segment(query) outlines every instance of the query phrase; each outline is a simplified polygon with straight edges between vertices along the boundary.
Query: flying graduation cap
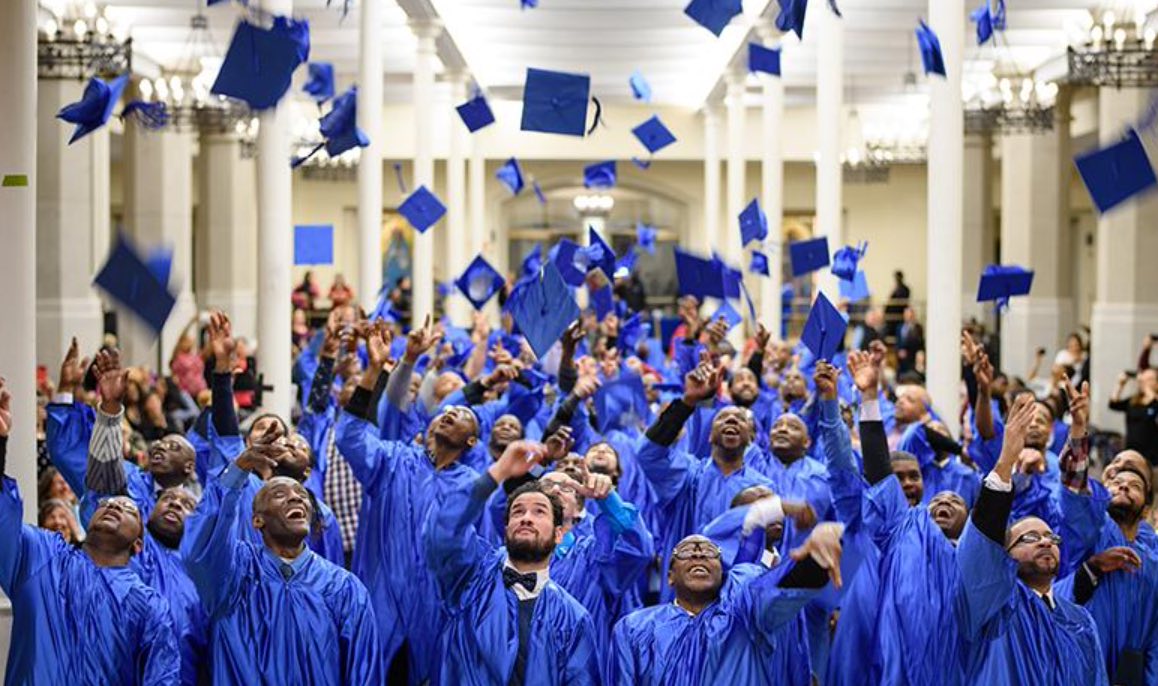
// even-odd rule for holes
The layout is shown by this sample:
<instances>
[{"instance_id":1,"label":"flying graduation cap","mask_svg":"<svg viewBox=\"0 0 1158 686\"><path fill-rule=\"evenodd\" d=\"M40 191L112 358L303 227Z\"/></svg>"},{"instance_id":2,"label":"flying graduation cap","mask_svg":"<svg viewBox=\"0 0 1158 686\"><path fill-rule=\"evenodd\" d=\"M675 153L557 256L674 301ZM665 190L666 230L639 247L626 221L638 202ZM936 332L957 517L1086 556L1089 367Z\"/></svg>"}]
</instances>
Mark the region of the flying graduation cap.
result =
<instances>
[{"instance_id":1,"label":"flying graduation cap","mask_svg":"<svg viewBox=\"0 0 1158 686\"><path fill-rule=\"evenodd\" d=\"M128 81L129 75L127 73L106 82L96 77L89 80L79 101L65 106L56 115L60 120L77 125L69 141L69 145L105 125L112 114Z\"/></svg>"},{"instance_id":2,"label":"flying graduation cap","mask_svg":"<svg viewBox=\"0 0 1158 686\"><path fill-rule=\"evenodd\" d=\"M293 160L292 166L296 168L324 147L329 158L334 158L355 147L365 147L370 143L364 132L357 125L357 86L351 86L346 92L333 100L330 111L320 119L320 132L324 140L307 155Z\"/></svg>"},{"instance_id":3,"label":"flying graduation cap","mask_svg":"<svg viewBox=\"0 0 1158 686\"><path fill-rule=\"evenodd\" d=\"M919 19L919 24L915 30L925 74L930 74L934 73L943 76L947 76L940 44L938 37L923 19Z\"/></svg>"},{"instance_id":4,"label":"flying graduation cap","mask_svg":"<svg viewBox=\"0 0 1158 686\"><path fill-rule=\"evenodd\" d=\"M977 302L996 301L998 311L1007 309L1011 297L1027 295L1030 291L1032 284L1034 272L1015 265L989 265L983 271L980 278L977 297Z\"/></svg>"},{"instance_id":5,"label":"flying graduation cap","mask_svg":"<svg viewBox=\"0 0 1158 686\"><path fill-rule=\"evenodd\" d=\"M521 169L516 159L512 157L497 170L496 177L501 183L511 191L512 195L518 195L525 186Z\"/></svg>"},{"instance_id":6,"label":"flying graduation cap","mask_svg":"<svg viewBox=\"0 0 1158 686\"><path fill-rule=\"evenodd\" d=\"M568 286L552 262L546 262L539 276L524 281L513 291L508 301L508 310L537 356L542 359L562 334L581 314Z\"/></svg>"},{"instance_id":7,"label":"flying graduation cap","mask_svg":"<svg viewBox=\"0 0 1158 686\"><path fill-rule=\"evenodd\" d=\"M651 86L640 71L636 69L629 78L629 83L634 99L647 103L651 101L652 93Z\"/></svg>"},{"instance_id":8,"label":"flying graduation cap","mask_svg":"<svg viewBox=\"0 0 1158 686\"><path fill-rule=\"evenodd\" d=\"M521 278L526 278L537 275L543 264L542 253L542 244L536 243L534 247L523 259L521 265Z\"/></svg>"},{"instance_id":9,"label":"flying graduation cap","mask_svg":"<svg viewBox=\"0 0 1158 686\"><path fill-rule=\"evenodd\" d=\"M616 255L614 251L593 227L588 227L589 235L589 245L583 249L588 258L588 272L595 268L600 268L609 279L613 277L615 269Z\"/></svg>"},{"instance_id":10,"label":"flying graduation cap","mask_svg":"<svg viewBox=\"0 0 1158 686\"><path fill-rule=\"evenodd\" d=\"M479 90L470 100L456 107L456 110L467 129L472 133L495 122L494 115L487 101Z\"/></svg>"},{"instance_id":11,"label":"flying graduation cap","mask_svg":"<svg viewBox=\"0 0 1158 686\"><path fill-rule=\"evenodd\" d=\"M649 152L653 154L675 142L676 138L672 133L662 122L656 114L650 118L632 129L632 133Z\"/></svg>"},{"instance_id":12,"label":"flying graduation cap","mask_svg":"<svg viewBox=\"0 0 1158 686\"><path fill-rule=\"evenodd\" d=\"M830 261L827 238L823 236L817 238L794 242L789 245L790 258L793 276L798 277L811 273L829 265Z\"/></svg>"},{"instance_id":13,"label":"flying graduation cap","mask_svg":"<svg viewBox=\"0 0 1158 686\"><path fill-rule=\"evenodd\" d=\"M757 251L752 251L751 260L749 270L752 273L759 274L765 276L770 276L770 270L768 258L764 253Z\"/></svg>"},{"instance_id":14,"label":"flying graduation cap","mask_svg":"<svg viewBox=\"0 0 1158 686\"><path fill-rule=\"evenodd\" d=\"M262 111L275 106L289 89L293 73L299 65L308 59L309 47L309 28L308 21L276 16L270 29L261 28L243 19L238 25L210 93L236 98L245 101L254 111Z\"/></svg>"},{"instance_id":15,"label":"flying graduation cap","mask_svg":"<svg viewBox=\"0 0 1158 686\"><path fill-rule=\"evenodd\" d=\"M584 187L594 189L608 189L615 186L617 178L616 162L612 160L602 162L589 165L584 168Z\"/></svg>"},{"instance_id":16,"label":"flying graduation cap","mask_svg":"<svg viewBox=\"0 0 1158 686\"><path fill-rule=\"evenodd\" d=\"M319 104L335 96L334 71L333 64L329 62L311 62L307 64L308 72L308 79L302 90Z\"/></svg>"},{"instance_id":17,"label":"flying graduation cap","mask_svg":"<svg viewBox=\"0 0 1158 686\"><path fill-rule=\"evenodd\" d=\"M723 268L723 263L715 259L706 259L685 251L677 247L673 249L680 295L693 295L701 299L705 297L727 298Z\"/></svg>"},{"instance_id":18,"label":"flying graduation cap","mask_svg":"<svg viewBox=\"0 0 1158 686\"><path fill-rule=\"evenodd\" d=\"M858 270L851 281L842 280L838 281L839 295L841 298L847 300L852 303L856 303L869 298L871 294L868 285L866 276L864 270Z\"/></svg>"},{"instance_id":19,"label":"flying graduation cap","mask_svg":"<svg viewBox=\"0 0 1158 686\"><path fill-rule=\"evenodd\" d=\"M1005 0L997 0L995 10L991 8L990 0L983 0L983 4L970 13L970 18L976 25L977 44L982 45L990 39L995 31L1001 31L1006 28L1005 5Z\"/></svg>"},{"instance_id":20,"label":"flying graduation cap","mask_svg":"<svg viewBox=\"0 0 1158 686\"><path fill-rule=\"evenodd\" d=\"M742 0L692 0L684 9L683 13L718 37L733 18L742 12Z\"/></svg>"},{"instance_id":21,"label":"flying graduation cap","mask_svg":"<svg viewBox=\"0 0 1158 686\"><path fill-rule=\"evenodd\" d=\"M587 110L590 93L590 77L587 75L528 68L523 93L523 109L520 129L526 131L535 131L583 137L586 131ZM597 105L597 121L599 116Z\"/></svg>"},{"instance_id":22,"label":"flying graduation cap","mask_svg":"<svg viewBox=\"0 0 1158 686\"><path fill-rule=\"evenodd\" d=\"M588 263L587 254L579 245L572 241L564 238L551 248L548 254L548 259L554 263L565 283L573 287L577 287L583 285L586 276Z\"/></svg>"},{"instance_id":23,"label":"flying graduation cap","mask_svg":"<svg viewBox=\"0 0 1158 686\"><path fill-rule=\"evenodd\" d=\"M766 215L761 208L757 199L753 199L738 216L742 241L741 245L746 246L753 241L762 241L768 236L768 228Z\"/></svg>"},{"instance_id":24,"label":"flying graduation cap","mask_svg":"<svg viewBox=\"0 0 1158 686\"><path fill-rule=\"evenodd\" d=\"M777 76L781 76L781 50L766 47L756 42L748 42L748 68L751 73L765 73Z\"/></svg>"},{"instance_id":25,"label":"flying graduation cap","mask_svg":"<svg viewBox=\"0 0 1158 686\"><path fill-rule=\"evenodd\" d=\"M650 254L654 255L656 250L657 230L654 226L649 225L639 220L636 226L636 236L639 247L645 250Z\"/></svg>"},{"instance_id":26,"label":"flying graduation cap","mask_svg":"<svg viewBox=\"0 0 1158 686\"><path fill-rule=\"evenodd\" d=\"M143 259L124 235L120 233L105 263L94 279L94 285L100 288L118 303L139 318L158 336L177 301L169 289L169 274L171 270L172 252L155 253L147 260Z\"/></svg>"},{"instance_id":27,"label":"flying graduation cap","mask_svg":"<svg viewBox=\"0 0 1158 686\"><path fill-rule=\"evenodd\" d=\"M1155 172L1138 132L1131 128L1120 142L1076 156L1075 163L1079 173L1098 211L1103 214L1135 196L1154 189L1158 184Z\"/></svg>"},{"instance_id":28,"label":"flying graduation cap","mask_svg":"<svg viewBox=\"0 0 1158 686\"><path fill-rule=\"evenodd\" d=\"M436 195L430 191L424 186L420 186L398 207L398 211L408 220L413 227L423 234L446 214L446 208Z\"/></svg>"},{"instance_id":29,"label":"flying graduation cap","mask_svg":"<svg viewBox=\"0 0 1158 686\"><path fill-rule=\"evenodd\" d=\"M817 295L804 326L801 336L801 341L813 354L818 359L831 360L842 344L847 327L847 321L842 313L841 314L822 292Z\"/></svg>"},{"instance_id":30,"label":"flying graduation cap","mask_svg":"<svg viewBox=\"0 0 1158 686\"><path fill-rule=\"evenodd\" d=\"M481 310L490 299L501 290L506 281L503 277L480 253L454 283L457 288L471 303L475 310Z\"/></svg>"},{"instance_id":31,"label":"flying graduation cap","mask_svg":"<svg viewBox=\"0 0 1158 686\"><path fill-rule=\"evenodd\" d=\"M858 263L863 257L867 249L867 242L862 241L857 247L845 246L838 250L832 258L831 272L842 280L851 282L855 279Z\"/></svg>"},{"instance_id":32,"label":"flying graduation cap","mask_svg":"<svg viewBox=\"0 0 1158 686\"><path fill-rule=\"evenodd\" d=\"M638 374L624 372L616 379L603 384L593 395L593 402L595 410L596 427L600 433L604 434L615 428L629 428L641 421L645 422L650 420L650 409L642 379Z\"/></svg>"},{"instance_id":33,"label":"flying graduation cap","mask_svg":"<svg viewBox=\"0 0 1158 686\"><path fill-rule=\"evenodd\" d=\"M803 40L803 31L807 6L807 0L779 0L780 10L775 21L776 27L783 32L795 32L799 39Z\"/></svg>"}]
</instances>

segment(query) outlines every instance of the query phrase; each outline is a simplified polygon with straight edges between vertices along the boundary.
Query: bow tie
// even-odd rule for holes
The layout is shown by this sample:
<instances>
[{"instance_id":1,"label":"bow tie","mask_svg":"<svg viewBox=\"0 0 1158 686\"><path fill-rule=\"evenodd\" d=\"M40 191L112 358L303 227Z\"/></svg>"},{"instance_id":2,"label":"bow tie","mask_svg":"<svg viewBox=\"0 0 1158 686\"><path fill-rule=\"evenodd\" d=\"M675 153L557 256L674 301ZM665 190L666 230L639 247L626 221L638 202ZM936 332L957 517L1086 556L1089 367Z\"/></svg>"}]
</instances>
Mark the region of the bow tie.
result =
<instances>
[{"instance_id":1,"label":"bow tie","mask_svg":"<svg viewBox=\"0 0 1158 686\"><path fill-rule=\"evenodd\" d=\"M503 578L505 586L509 588L516 584L520 584L528 591L532 591L536 588L538 576L534 573L521 573L514 569L509 567L503 567Z\"/></svg>"}]
</instances>

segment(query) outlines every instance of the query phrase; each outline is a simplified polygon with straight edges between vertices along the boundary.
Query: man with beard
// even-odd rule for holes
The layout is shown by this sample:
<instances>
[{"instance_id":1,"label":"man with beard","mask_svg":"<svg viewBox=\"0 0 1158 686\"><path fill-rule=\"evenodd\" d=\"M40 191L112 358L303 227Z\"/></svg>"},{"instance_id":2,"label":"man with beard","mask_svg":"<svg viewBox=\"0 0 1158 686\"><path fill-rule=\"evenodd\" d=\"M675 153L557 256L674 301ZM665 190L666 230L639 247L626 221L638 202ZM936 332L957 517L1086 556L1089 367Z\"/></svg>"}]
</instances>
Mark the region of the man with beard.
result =
<instances>
[{"instance_id":1,"label":"man with beard","mask_svg":"<svg viewBox=\"0 0 1158 686\"><path fill-rule=\"evenodd\" d=\"M479 418L466 406L449 406L428 424L425 444L380 439L371 402L390 354L390 333L382 326L373 326L367 333L368 364L356 389L337 419L335 443L365 491L351 568L368 587L378 623L382 659L390 668L389 679L416 684L430 678L435 665L439 662L438 638L442 628L441 608L435 577L423 564L422 527L430 512L438 510L446 493L473 483L478 474L459 460L479 442ZM438 339L431 325L412 329L407 340L404 361L414 364Z\"/></svg>"},{"instance_id":2,"label":"man with beard","mask_svg":"<svg viewBox=\"0 0 1158 686\"><path fill-rule=\"evenodd\" d=\"M212 624L210 651L211 682L218 686L304 684L319 686L381 685L381 660L375 622L366 588L349 572L317 555L305 545L313 517L313 500L302 482L278 475L265 482L254 498L251 524L240 522L241 502L251 475L240 463L263 463L266 471L274 470L289 448L275 443L254 445L207 487L206 499L220 503L216 508L200 507L189 519L181 551ZM239 525L257 529L263 543L257 545L236 532Z\"/></svg>"},{"instance_id":3,"label":"man with beard","mask_svg":"<svg viewBox=\"0 0 1158 686\"><path fill-rule=\"evenodd\" d=\"M10 409L11 397L0 378L0 475L0 531L0 589L12 601L13 621L5 684L103 684L111 686L172 686L180 681L180 664L169 607L162 596L142 582L129 566L131 558L141 551L143 528L139 510L132 499L121 496L102 501L89 523L83 547L70 546L58 534L22 524L23 503L15 480L6 475L7 440L12 423Z\"/></svg>"},{"instance_id":4,"label":"man with beard","mask_svg":"<svg viewBox=\"0 0 1158 686\"><path fill-rule=\"evenodd\" d=\"M467 483L441 474L437 477L445 496L440 506L426 521L424 536L426 561L437 579L448 619L442 638L442 652L433 682L447 686L600 684L601 680L594 627L590 615L577 600L550 579L553 553L565 536L564 506L537 481L520 486L510 497L505 530L505 547L496 549L475 534L475 524L490 495L502 482L524 476L547 457L547 446L517 440L483 475Z\"/></svg>"},{"instance_id":5,"label":"man with beard","mask_svg":"<svg viewBox=\"0 0 1158 686\"><path fill-rule=\"evenodd\" d=\"M683 538L673 549L667 582L675 591L675 601L634 612L616 624L614 635L615 662L612 683L623 686L688 686L726 681L741 684L781 683L772 668L779 653L799 652L802 637L791 629L801 610L831 578L834 587L841 588L841 524L827 523L817 526L804 544L790 552L792 562L769 569L745 563L725 571L720 548L705 536L693 535Z\"/></svg>"},{"instance_id":6,"label":"man with beard","mask_svg":"<svg viewBox=\"0 0 1158 686\"><path fill-rule=\"evenodd\" d=\"M1060 565L1060 537L1042 520L1032 516L1014 522L1006 529L1013 506L1013 473L1034 419L1025 409L1030 401L1023 396L1014 403L1005 432L1003 450L993 470L987 475L958 547L957 557L961 578L954 612L962 642L963 683L1005 685L1033 683L1067 685L1108 685L1103 654L1093 619L1085 609L1067 599L1053 587Z\"/></svg>"},{"instance_id":7,"label":"man with beard","mask_svg":"<svg viewBox=\"0 0 1158 686\"><path fill-rule=\"evenodd\" d=\"M1152 469L1142 454L1128 449L1116 455L1103 473L1105 486L1088 478L1088 424L1089 384L1084 382L1080 393L1067 381L1065 385L1072 421L1069 440L1061 458L1065 488L1061 494L1064 537L1078 549L1075 554L1084 561L1071 580L1072 590L1062 585L1062 593L1085 606L1094 619L1106 661L1106 671L1113 683L1129 686L1158 683L1158 537L1151 526L1144 521L1145 512L1152 504Z\"/></svg>"}]
</instances>

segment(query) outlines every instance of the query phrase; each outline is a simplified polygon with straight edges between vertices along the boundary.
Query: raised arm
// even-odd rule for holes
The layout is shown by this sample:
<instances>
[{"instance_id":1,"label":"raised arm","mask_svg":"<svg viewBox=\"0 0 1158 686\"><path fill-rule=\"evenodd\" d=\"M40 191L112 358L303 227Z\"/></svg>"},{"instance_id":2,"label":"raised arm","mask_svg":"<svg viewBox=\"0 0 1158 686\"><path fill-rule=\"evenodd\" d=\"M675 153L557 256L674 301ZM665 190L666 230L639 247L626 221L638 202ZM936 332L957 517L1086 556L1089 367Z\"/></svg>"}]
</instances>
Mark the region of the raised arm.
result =
<instances>
[{"instance_id":1,"label":"raised arm","mask_svg":"<svg viewBox=\"0 0 1158 686\"><path fill-rule=\"evenodd\" d=\"M121 368L119 353L116 349L99 352L94 363L101 399L90 442L85 481L85 491L98 496L127 495L127 480L123 456L124 439L121 426L124 413L122 401L127 385L127 370Z\"/></svg>"},{"instance_id":2,"label":"raised arm","mask_svg":"<svg viewBox=\"0 0 1158 686\"><path fill-rule=\"evenodd\" d=\"M967 331L962 333L962 346L965 351L965 360L971 364L976 387L976 401L974 407L974 422L976 426L978 435L982 440L991 440L997 436L993 417L991 388L994 372L992 365L982 347L974 343Z\"/></svg>"},{"instance_id":3,"label":"raised arm","mask_svg":"<svg viewBox=\"0 0 1158 686\"><path fill-rule=\"evenodd\" d=\"M640 578L655 555L654 541L634 506L624 501L612 486L611 478L601 474L590 474L581 491L584 497L595 501L600 513L595 521L596 560L599 564L600 580L606 592L615 595L624 593Z\"/></svg>"},{"instance_id":4,"label":"raised arm","mask_svg":"<svg viewBox=\"0 0 1158 686\"><path fill-rule=\"evenodd\" d=\"M408 335L404 356L396 368L391 372L391 379L386 388L387 403L405 412L409 407L408 395L411 376L419 358L438 343L442 334L434 329L430 315L426 316L424 326L412 329ZM371 337L372 343L368 341L369 352L372 358L388 356L390 348L389 330L382 326L379 335ZM374 327L379 327L376 321Z\"/></svg>"},{"instance_id":5,"label":"raised arm","mask_svg":"<svg viewBox=\"0 0 1158 686\"><path fill-rule=\"evenodd\" d=\"M77 340L74 336L61 366L56 393L46 409L46 448L51 461L75 493L80 494L84 492L84 486L88 451L94 419L91 407L73 402L75 393L81 388L88 364L88 359L80 359Z\"/></svg>"},{"instance_id":6,"label":"raised arm","mask_svg":"<svg viewBox=\"0 0 1158 686\"><path fill-rule=\"evenodd\" d=\"M10 598L17 595L23 582L47 559L49 548L46 542L47 532L39 532L33 527L23 523L23 501L15 480L6 475L7 442L11 426L11 397L5 386L4 380L0 376L0 475L0 520L0 564L0 589Z\"/></svg>"},{"instance_id":7,"label":"raised arm","mask_svg":"<svg viewBox=\"0 0 1158 686\"><path fill-rule=\"evenodd\" d=\"M560 340L561 346L561 352L558 373L558 380L559 390L566 394L570 394L573 389L578 378L578 374L573 361L578 342L585 336L580 321L578 320L570 325L564 333Z\"/></svg>"}]
</instances>

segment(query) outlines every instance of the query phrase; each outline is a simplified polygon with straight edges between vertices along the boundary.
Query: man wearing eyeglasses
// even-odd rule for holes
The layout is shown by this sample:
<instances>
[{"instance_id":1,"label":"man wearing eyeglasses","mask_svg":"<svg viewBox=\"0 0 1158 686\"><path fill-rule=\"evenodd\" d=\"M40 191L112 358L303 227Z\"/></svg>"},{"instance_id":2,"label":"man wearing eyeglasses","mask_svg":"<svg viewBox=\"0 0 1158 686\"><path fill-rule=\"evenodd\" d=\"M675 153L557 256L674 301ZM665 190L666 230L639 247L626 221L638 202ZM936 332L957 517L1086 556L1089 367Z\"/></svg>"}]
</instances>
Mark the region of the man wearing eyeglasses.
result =
<instances>
[{"instance_id":1,"label":"man wearing eyeglasses","mask_svg":"<svg viewBox=\"0 0 1158 686\"><path fill-rule=\"evenodd\" d=\"M67 544L58 534L22 524L23 502L15 481L5 475L0 485L0 589L12 600L14 621L5 682L9 684L106 684L112 686L173 686L180 683L180 664L169 606L162 596L142 582L130 567L130 560L141 551L143 528L140 511L132 499L121 496L102 500L91 520L81 549ZM10 395L0 379L0 474L6 471L7 436L11 426Z\"/></svg>"}]
</instances>

